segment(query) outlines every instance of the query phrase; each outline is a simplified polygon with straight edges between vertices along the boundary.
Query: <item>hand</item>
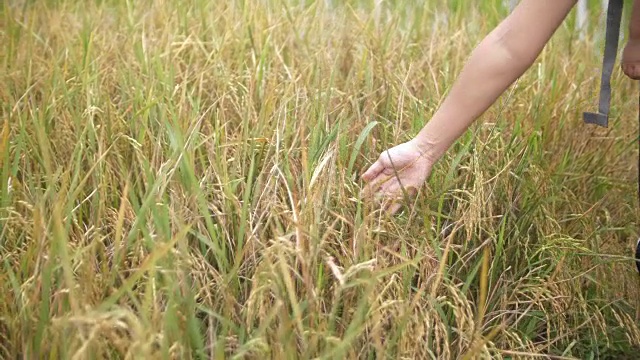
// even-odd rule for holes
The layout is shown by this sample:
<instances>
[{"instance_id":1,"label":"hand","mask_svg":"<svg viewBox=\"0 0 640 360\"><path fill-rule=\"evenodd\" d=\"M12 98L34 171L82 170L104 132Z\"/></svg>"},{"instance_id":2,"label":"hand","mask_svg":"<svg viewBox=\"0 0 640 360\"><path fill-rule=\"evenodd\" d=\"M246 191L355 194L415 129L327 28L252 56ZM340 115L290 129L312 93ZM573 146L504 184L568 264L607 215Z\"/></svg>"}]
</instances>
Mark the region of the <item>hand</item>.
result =
<instances>
[{"instance_id":1,"label":"hand","mask_svg":"<svg viewBox=\"0 0 640 360\"><path fill-rule=\"evenodd\" d=\"M418 145L417 141L414 139L410 141L396 146L381 153L377 161L366 170L361 176L364 181L368 183L364 190L365 194L371 194L382 195L383 199L383 206L390 214L394 214L400 209L401 205L400 201L405 200L405 194L413 197L426 180L430 174L433 163L424 153Z\"/></svg>"},{"instance_id":2,"label":"hand","mask_svg":"<svg viewBox=\"0 0 640 360\"><path fill-rule=\"evenodd\" d=\"M640 39L630 39L627 43L623 51L622 57L622 61L621 66L624 73L630 78L636 80L640 80Z\"/></svg>"}]
</instances>

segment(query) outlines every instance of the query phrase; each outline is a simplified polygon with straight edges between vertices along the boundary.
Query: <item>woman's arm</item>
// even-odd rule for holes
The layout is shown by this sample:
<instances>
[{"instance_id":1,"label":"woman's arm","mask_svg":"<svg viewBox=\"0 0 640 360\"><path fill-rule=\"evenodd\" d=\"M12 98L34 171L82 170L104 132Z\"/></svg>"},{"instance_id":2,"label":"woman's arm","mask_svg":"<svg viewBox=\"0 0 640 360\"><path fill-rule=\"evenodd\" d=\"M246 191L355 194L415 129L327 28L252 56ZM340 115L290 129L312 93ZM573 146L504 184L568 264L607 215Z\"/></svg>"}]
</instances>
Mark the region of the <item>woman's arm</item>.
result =
<instances>
[{"instance_id":1,"label":"woman's arm","mask_svg":"<svg viewBox=\"0 0 640 360\"><path fill-rule=\"evenodd\" d=\"M451 145L481 114L485 112L508 87L530 67L551 37L575 4L577 0L522 0L510 15L482 41L472 53L469 59L442 105L418 135L416 139L425 156L435 162L444 154Z\"/></svg>"},{"instance_id":2,"label":"woman's arm","mask_svg":"<svg viewBox=\"0 0 640 360\"><path fill-rule=\"evenodd\" d=\"M634 0L630 20L628 41L623 52L621 66L624 73L632 79L640 80L640 0Z\"/></svg>"},{"instance_id":3,"label":"woman's arm","mask_svg":"<svg viewBox=\"0 0 640 360\"><path fill-rule=\"evenodd\" d=\"M523 0L507 18L483 40L473 52L444 102L431 119L414 139L384 151L375 162L363 173L362 178L367 184L365 194L377 193L383 195L385 199L383 206L391 213L395 213L399 208L404 194L414 195L426 180L433 166L459 136L520 76L531 66L545 45L575 4L577 0Z\"/></svg>"}]
</instances>

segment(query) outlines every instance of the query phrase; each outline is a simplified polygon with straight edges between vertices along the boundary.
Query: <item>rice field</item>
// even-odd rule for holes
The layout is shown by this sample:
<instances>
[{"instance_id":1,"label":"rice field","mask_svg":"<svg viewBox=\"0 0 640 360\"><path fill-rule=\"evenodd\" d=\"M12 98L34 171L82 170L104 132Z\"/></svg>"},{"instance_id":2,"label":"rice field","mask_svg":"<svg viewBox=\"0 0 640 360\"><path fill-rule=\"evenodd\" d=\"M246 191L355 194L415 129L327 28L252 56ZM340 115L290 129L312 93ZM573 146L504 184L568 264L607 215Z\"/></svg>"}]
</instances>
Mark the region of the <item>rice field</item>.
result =
<instances>
[{"instance_id":1,"label":"rice field","mask_svg":"<svg viewBox=\"0 0 640 360\"><path fill-rule=\"evenodd\" d=\"M311 0L92 0L10 0L0 3L0 295L0 359L528 359L632 359L640 352L640 280L632 257L638 235L638 87L615 67L610 128L583 124L582 112L597 110L601 62L602 2L589 1L578 19L577 6L528 71L446 152L413 202L391 217L363 196L361 174L383 150L413 137L437 110L472 50L510 11L505 1Z\"/></svg>"}]
</instances>

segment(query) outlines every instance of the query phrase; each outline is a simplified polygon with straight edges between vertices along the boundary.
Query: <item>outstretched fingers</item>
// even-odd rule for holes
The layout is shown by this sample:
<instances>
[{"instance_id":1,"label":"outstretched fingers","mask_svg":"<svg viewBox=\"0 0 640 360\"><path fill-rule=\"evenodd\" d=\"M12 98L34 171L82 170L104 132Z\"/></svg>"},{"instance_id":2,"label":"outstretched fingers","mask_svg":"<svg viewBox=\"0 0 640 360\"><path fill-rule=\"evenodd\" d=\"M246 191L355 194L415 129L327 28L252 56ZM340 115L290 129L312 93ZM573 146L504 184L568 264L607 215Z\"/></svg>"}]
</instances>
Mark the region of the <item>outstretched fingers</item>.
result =
<instances>
[{"instance_id":1,"label":"outstretched fingers","mask_svg":"<svg viewBox=\"0 0 640 360\"><path fill-rule=\"evenodd\" d=\"M412 186L407 186L403 192L403 188L397 179L386 182L381 186L380 191L384 200L383 201L382 208L391 215L395 214L400 209L404 203L409 201L417 195L418 191L416 187Z\"/></svg>"},{"instance_id":2,"label":"outstretched fingers","mask_svg":"<svg viewBox=\"0 0 640 360\"><path fill-rule=\"evenodd\" d=\"M392 196L397 195L400 189L400 183L396 177L393 177L380 186L379 192L385 196Z\"/></svg>"},{"instance_id":3,"label":"outstretched fingers","mask_svg":"<svg viewBox=\"0 0 640 360\"><path fill-rule=\"evenodd\" d=\"M386 197L382 207L388 214L393 215L405 205L409 206L410 204L406 203L415 196L413 191L407 191L410 198L407 199L400 190L394 194L390 194Z\"/></svg>"},{"instance_id":4,"label":"outstretched fingers","mask_svg":"<svg viewBox=\"0 0 640 360\"><path fill-rule=\"evenodd\" d=\"M402 202L396 201L390 203L385 207L385 211L390 215L394 215L402 206Z\"/></svg>"},{"instance_id":5,"label":"outstretched fingers","mask_svg":"<svg viewBox=\"0 0 640 360\"><path fill-rule=\"evenodd\" d=\"M380 160L378 160L371 166L361 175L361 178L366 182L370 182L376 178L384 169L384 165L382 164Z\"/></svg>"},{"instance_id":6,"label":"outstretched fingers","mask_svg":"<svg viewBox=\"0 0 640 360\"><path fill-rule=\"evenodd\" d=\"M361 176L366 184L363 190L363 195L367 196L372 195L380 191L382 187L387 183L389 179L386 175L387 169L379 159Z\"/></svg>"}]
</instances>

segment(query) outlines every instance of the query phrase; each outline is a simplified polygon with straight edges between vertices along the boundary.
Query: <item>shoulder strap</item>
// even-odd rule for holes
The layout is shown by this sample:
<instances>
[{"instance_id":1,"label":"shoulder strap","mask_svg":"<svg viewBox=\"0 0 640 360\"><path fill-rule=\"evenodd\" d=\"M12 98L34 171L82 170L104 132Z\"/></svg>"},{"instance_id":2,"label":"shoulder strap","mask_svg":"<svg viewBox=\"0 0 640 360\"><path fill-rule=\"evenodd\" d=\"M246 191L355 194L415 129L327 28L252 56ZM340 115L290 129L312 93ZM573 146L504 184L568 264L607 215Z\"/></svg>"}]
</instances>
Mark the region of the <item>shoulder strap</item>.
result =
<instances>
[{"instance_id":1,"label":"shoulder strap","mask_svg":"<svg viewBox=\"0 0 640 360\"><path fill-rule=\"evenodd\" d=\"M608 123L611 95L611 88L610 81L617 55L620 30L620 26L623 7L623 0L609 0L607 14L605 41L605 45L600 90L599 109L598 113L584 112L584 122L598 125L604 127L608 127Z\"/></svg>"}]
</instances>

